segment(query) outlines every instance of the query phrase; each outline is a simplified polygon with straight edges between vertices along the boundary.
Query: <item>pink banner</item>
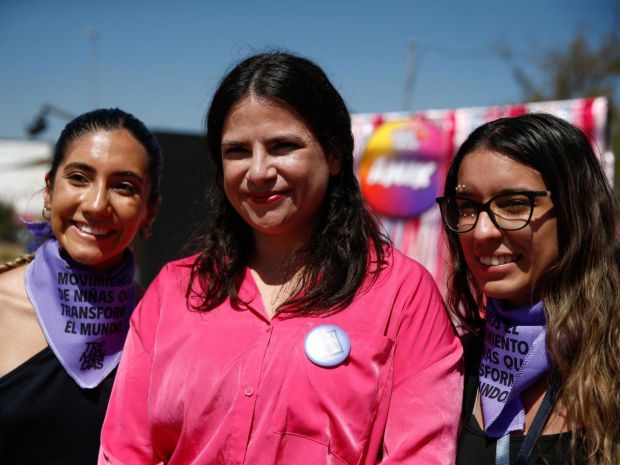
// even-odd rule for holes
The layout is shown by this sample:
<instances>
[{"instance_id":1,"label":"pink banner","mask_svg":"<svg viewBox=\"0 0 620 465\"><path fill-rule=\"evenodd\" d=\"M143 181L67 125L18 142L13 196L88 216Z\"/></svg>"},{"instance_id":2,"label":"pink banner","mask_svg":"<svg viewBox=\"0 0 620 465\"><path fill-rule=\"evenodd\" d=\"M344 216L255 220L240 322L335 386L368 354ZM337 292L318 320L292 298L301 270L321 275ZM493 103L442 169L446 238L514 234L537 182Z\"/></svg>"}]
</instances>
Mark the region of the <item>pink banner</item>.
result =
<instances>
[{"instance_id":1,"label":"pink banner","mask_svg":"<svg viewBox=\"0 0 620 465\"><path fill-rule=\"evenodd\" d=\"M380 218L395 247L419 261L433 274L443 291L449 264L442 236L440 215L433 198L442 194L445 176L450 160L460 145L474 129L485 122L502 117L518 115L529 112L546 112L565 119L584 131L602 162L606 173L613 184L614 156L606 138L608 119L608 102L605 97L595 98L444 110L431 110L415 113L353 114L352 118L357 170L363 194L369 206Z\"/></svg>"}]
</instances>

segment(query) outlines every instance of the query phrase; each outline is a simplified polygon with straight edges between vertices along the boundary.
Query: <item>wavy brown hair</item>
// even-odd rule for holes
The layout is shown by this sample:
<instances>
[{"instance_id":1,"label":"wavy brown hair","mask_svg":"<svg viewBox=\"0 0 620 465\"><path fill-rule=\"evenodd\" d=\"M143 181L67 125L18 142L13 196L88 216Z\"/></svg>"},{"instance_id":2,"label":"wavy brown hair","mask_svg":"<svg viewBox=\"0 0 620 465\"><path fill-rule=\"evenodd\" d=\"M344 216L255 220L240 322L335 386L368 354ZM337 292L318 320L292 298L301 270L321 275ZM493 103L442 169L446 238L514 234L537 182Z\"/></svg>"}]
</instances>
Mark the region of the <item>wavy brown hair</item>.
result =
<instances>
[{"instance_id":1,"label":"wavy brown hair","mask_svg":"<svg viewBox=\"0 0 620 465\"><path fill-rule=\"evenodd\" d=\"M539 297L543 299L547 323L546 347L562 380L558 400L566 409L567 426L572 433L571 447L573 462L580 453L589 465L620 465L620 250L614 217L616 206L613 192L588 140L582 132L562 119L546 114L528 114L513 118L504 118L487 123L476 129L462 145L452 161L445 184L445 196L454 193L459 167L464 157L476 149L485 148L502 154L539 172L552 196L557 223L558 260L547 271L537 287ZM463 331L480 333L484 327L481 311L484 305L484 295L466 266L458 235L444 226L453 265L448 287L448 306Z\"/></svg>"},{"instance_id":2,"label":"wavy brown hair","mask_svg":"<svg viewBox=\"0 0 620 465\"><path fill-rule=\"evenodd\" d=\"M390 244L376 220L365 207L359 186L353 170L353 139L349 112L342 98L321 69L310 60L285 52L273 52L254 55L240 62L224 77L214 95L206 119L208 148L216 170L216 183L210 194L215 214L208 222L205 233L192 243L201 251L191 267L190 282L186 293L190 307L200 311L209 311L230 297L233 302L240 300L237 291L240 278L254 250L252 230L237 213L224 195L222 184L221 138L225 119L233 106L244 97L253 95L266 101L284 104L293 109L310 127L325 153L338 159L341 164L340 172L330 178L319 216L318 223L313 232L310 243L298 249L284 270L288 278L293 277L297 268L301 264L301 273L288 300L279 306L277 313L294 313L317 314L339 311L351 302L369 274L372 280L378 276L385 262L386 245ZM197 295L199 302L196 306L190 298Z\"/></svg>"}]
</instances>

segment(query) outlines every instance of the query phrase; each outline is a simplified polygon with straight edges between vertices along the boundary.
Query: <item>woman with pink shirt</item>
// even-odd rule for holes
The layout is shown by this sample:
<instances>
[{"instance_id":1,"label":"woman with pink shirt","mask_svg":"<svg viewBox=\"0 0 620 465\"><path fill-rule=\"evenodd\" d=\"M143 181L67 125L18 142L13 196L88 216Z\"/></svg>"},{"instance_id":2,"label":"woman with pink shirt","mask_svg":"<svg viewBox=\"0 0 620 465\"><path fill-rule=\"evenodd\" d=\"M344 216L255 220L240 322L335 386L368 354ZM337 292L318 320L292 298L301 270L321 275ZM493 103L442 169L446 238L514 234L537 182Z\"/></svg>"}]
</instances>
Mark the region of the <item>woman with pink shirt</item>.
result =
<instances>
[{"instance_id":1,"label":"woman with pink shirt","mask_svg":"<svg viewBox=\"0 0 620 465\"><path fill-rule=\"evenodd\" d=\"M429 274L419 264L392 249L372 215L365 209L353 168L353 144L349 114L342 99L320 68L308 60L284 52L258 54L239 63L223 80L213 98L207 117L207 141L218 179L213 195L215 212L203 235L200 254L167 265L152 284L134 314L102 433L101 464L377 464L453 464L462 388L461 348L445 312L442 300Z\"/></svg>"}]
</instances>

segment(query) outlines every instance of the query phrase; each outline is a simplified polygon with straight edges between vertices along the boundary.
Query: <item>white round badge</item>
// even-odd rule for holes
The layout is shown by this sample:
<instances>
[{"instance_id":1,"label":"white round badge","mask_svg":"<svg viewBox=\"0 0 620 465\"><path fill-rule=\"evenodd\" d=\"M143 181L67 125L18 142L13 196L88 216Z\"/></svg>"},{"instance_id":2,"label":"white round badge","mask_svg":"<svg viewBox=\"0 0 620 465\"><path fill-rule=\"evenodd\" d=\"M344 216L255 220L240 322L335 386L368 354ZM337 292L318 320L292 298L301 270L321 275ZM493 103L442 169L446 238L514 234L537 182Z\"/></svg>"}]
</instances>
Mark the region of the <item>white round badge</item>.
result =
<instances>
[{"instance_id":1,"label":"white round badge","mask_svg":"<svg viewBox=\"0 0 620 465\"><path fill-rule=\"evenodd\" d=\"M332 367L340 364L348 358L351 348L350 339L347 333L338 326L329 324L322 324L310 330L306 336L304 346L306 356L314 363L319 366L326 367Z\"/></svg>"}]
</instances>

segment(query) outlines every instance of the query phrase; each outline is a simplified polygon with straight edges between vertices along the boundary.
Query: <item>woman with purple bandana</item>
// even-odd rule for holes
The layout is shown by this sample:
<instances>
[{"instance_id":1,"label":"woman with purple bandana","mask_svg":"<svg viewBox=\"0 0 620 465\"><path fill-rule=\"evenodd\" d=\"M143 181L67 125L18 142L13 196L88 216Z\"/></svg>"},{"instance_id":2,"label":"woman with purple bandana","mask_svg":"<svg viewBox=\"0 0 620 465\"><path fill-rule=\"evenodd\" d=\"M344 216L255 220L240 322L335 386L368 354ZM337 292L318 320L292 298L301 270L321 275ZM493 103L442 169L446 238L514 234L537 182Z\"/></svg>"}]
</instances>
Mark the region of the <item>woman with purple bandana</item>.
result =
<instances>
[{"instance_id":1,"label":"woman with purple bandana","mask_svg":"<svg viewBox=\"0 0 620 465\"><path fill-rule=\"evenodd\" d=\"M456 464L565 464L611 465L620 463L620 266L620 253L614 222L615 203L613 192L590 145L583 133L563 120L547 114L532 114L500 119L477 128L461 146L448 171L444 196L438 199L454 267L449 282L448 305L460 327L466 354L466 374L461 433Z\"/></svg>"},{"instance_id":2,"label":"woman with purple bandana","mask_svg":"<svg viewBox=\"0 0 620 465\"><path fill-rule=\"evenodd\" d=\"M0 288L0 463L5 464L87 464L96 462L100 432L116 368L128 329L130 316L136 303L138 291L134 281L134 260L129 247L139 230L148 234L159 203L159 185L162 157L158 143L144 124L131 115L118 109L102 109L83 114L66 125L55 147L51 168L45 178L43 215L49 222L31 225L34 233L44 242L33 255L1 267Z\"/></svg>"}]
</instances>

